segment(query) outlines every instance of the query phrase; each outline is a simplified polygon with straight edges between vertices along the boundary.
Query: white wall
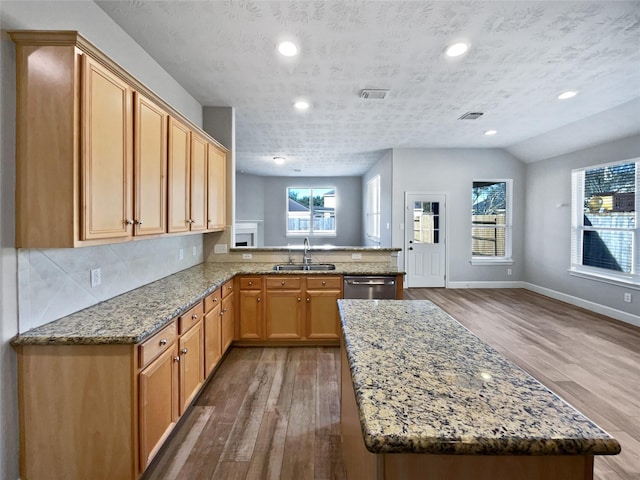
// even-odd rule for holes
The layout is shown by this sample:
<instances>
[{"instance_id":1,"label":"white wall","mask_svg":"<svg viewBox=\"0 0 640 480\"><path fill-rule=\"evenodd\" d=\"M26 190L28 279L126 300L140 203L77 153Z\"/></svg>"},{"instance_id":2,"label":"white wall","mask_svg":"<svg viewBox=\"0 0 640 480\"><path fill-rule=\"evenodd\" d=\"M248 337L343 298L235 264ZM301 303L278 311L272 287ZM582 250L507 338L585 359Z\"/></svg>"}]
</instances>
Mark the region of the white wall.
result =
<instances>
[{"instance_id":1,"label":"white wall","mask_svg":"<svg viewBox=\"0 0 640 480\"><path fill-rule=\"evenodd\" d=\"M525 226L525 280L534 286L573 297L631 314L640 315L640 291L569 275L570 258L571 194L571 170L576 168L640 157L640 135L637 135L553 158L528 164L526 170L527 189L526 193ZM622 296L626 292L632 293L633 303L625 303ZM558 297L568 301L573 299Z\"/></svg>"},{"instance_id":2,"label":"white wall","mask_svg":"<svg viewBox=\"0 0 640 480\"><path fill-rule=\"evenodd\" d=\"M312 245L325 244L344 246L357 246L362 245L362 192L361 177L264 177L264 242L265 246L281 246L289 244L302 244L303 239L298 237L288 239L285 234L286 222L286 187L335 187L337 196L336 215L336 223L337 237L310 237Z\"/></svg>"},{"instance_id":3,"label":"white wall","mask_svg":"<svg viewBox=\"0 0 640 480\"><path fill-rule=\"evenodd\" d=\"M20 269L14 244L15 108L15 60L14 47L5 30L35 29L76 30L198 126L202 124L202 106L165 71L92 1L41 1L4 1L0 3L0 25L3 31L0 48L1 82L0 169L0 281L2 300L0 311L2 341L0 351L0 478L10 480L18 478L17 384L16 355L8 342L18 331L18 295L21 308L28 308L33 316L23 317L24 325L38 323L65 310L58 299L49 304L47 298L54 294L58 281L65 285L63 295L68 295L77 274L80 283L88 281L85 274L96 257L104 264L102 293L88 292L82 287L76 289L84 298L83 304L103 299L105 295L116 294L120 283L132 288L138 283L147 283L156 277L185 267L196 258L202 261L202 235L188 236L165 240L137 242L137 246L107 248L99 247L82 248L65 252L46 250L24 250L20 252ZM185 263L167 261L168 256L176 255L180 244L185 248ZM190 254L192 245L200 248L195 258ZM18 290L18 269L21 274L20 292ZM145 246L154 246L144 253L136 250L145 250ZM82 306L69 301L75 308Z\"/></svg>"},{"instance_id":4,"label":"white wall","mask_svg":"<svg viewBox=\"0 0 640 480\"><path fill-rule=\"evenodd\" d=\"M369 246L392 247L392 216L393 194L392 190L393 168L393 150L388 150L373 167L372 167L362 176L362 199L363 205L362 222L363 241L362 245ZM366 183L379 174L380 175L381 215L380 223L381 227L380 236L380 242L374 242L366 237L366 220L365 216L366 194Z\"/></svg>"},{"instance_id":5,"label":"white wall","mask_svg":"<svg viewBox=\"0 0 640 480\"><path fill-rule=\"evenodd\" d=\"M501 149L393 149L393 175L392 242L394 247L404 248L404 232L400 226L404 221L404 192L446 193L446 216L448 236L447 246L448 282L507 281L523 280L524 264L523 246L525 183L525 164ZM473 179L509 179L513 179L513 266L474 266L470 265L471 253L471 192ZM513 275L507 276L507 267L512 269Z\"/></svg>"}]
</instances>

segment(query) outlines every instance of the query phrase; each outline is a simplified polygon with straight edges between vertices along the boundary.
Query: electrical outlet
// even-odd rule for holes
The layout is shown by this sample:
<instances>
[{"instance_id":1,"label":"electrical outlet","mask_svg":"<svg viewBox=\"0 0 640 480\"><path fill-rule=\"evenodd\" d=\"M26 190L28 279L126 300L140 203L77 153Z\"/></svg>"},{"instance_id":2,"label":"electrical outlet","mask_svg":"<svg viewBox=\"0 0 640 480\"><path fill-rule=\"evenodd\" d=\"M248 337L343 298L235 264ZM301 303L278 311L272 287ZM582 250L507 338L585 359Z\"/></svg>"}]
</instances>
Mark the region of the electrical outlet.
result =
<instances>
[{"instance_id":1,"label":"electrical outlet","mask_svg":"<svg viewBox=\"0 0 640 480\"><path fill-rule=\"evenodd\" d=\"M195 256L197 255L197 248L198 247L194 246L192 248L192 255Z\"/></svg>"},{"instance_id":2,"label":"electrical outlet","mask_svg":"<svg viewBox=\"0 0 640 480\"><path fill-rule=\"evenodd\" d=\"M227 244L218 244L214 246L214 253L217 254L226 254L227 252Z\"/></svg>"},{"instance_id":3,"label":"electrical outlet","mask_svg":"<svg viewBox=\"0 0 640 480\"><path fill-rule=\"evenodd\" d=\"M243 253L242 257L244 260L248 260L252 259L252 254L248 253Z\"/></svg>"},{"instance_id":4,"label":"electrical outlet","mask_svg":"<svg viewBox=\"0 0 640 480\"><path fill-rule=\"evenodd\" d=\"M100 285L101 285L101 270L102 269L99 268L90 270L90 278L91 288L94 288Z\"/></svg>"},{"instance_id":5,"label":"electrical outlet","mask_svg":"<svg viewBox=\"0 0 640 480\"><path fill-rule=\"evenodd\" d=\"M632 301L632 297L631 293L624 293L624 302L631 303Z\"/></svg>"},{"instance_id":6,"label":"electrical outlet","mask_svg":"<svg viewBox=\"0 0 640 480\"><path fill-rule=\"evenodd\" d=\"M510 276L512 275L512 270L513 269L509 268L507 270L507 275Z\"/></svg>"},{"instance_id":7,"label":"electrical outlet","mask_svg":"<svg viewBox=\"0 0 640 480\"><path fill-rule=\"evenodd\" d=\"M352 255L351 255L353 260L360 260L362 257L361 253L352 253Z\"/></svg>"},{"instance_id":8,"label":"electrical outlet","mask_svg":"<svg viewBox=\"0 0 640 480\"><path fill-rule=\"evenodd\" d=\"M183 260L184 258L184 250L185 249L181 248L179 250L179 260Z\"/></svg>"}]
</instances>

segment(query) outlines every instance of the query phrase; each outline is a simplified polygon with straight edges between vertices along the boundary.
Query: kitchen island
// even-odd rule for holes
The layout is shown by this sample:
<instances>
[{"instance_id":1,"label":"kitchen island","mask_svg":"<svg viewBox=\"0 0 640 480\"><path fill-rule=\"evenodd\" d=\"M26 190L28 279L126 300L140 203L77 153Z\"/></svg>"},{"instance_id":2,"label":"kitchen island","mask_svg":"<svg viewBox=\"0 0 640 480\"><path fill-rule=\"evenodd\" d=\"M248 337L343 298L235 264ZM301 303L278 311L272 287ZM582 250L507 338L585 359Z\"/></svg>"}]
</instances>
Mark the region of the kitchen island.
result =
<instances>
[{"instance_id":1,"label":"kitchen island","mask_svg":"<svg viewBox=\"0 0 640 480\"><path fill-rule=\"evenodd\" d=\"M349 478L394 479L456 479L493 480L506 479L583 480L593 478L593 455L616 455L621 449L616 440L529 375L479 339L437 306L427 301L361 300L339 300L343 336L342 340L341 421L345 461Z\"/></svg>"}]
</instances>

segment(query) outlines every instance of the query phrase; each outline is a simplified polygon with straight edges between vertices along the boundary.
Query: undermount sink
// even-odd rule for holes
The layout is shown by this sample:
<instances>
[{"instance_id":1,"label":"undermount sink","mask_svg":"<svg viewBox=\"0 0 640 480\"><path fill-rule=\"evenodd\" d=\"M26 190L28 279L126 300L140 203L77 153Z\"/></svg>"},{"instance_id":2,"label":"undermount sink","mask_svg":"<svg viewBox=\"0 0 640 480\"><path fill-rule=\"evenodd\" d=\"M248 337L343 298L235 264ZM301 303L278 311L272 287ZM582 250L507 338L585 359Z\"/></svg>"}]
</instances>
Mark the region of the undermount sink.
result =
<instances>
[{"instance_id":1,"label":"undermount sink","mask_svg":"<svg viewBox=\"0 0 640 480\"><path fill-rule=\"evenodd\" d=\"M279 271L324 271L335 270L335 264L278 264L273 267L274 270Z\"/></svg>"}]
</instances>

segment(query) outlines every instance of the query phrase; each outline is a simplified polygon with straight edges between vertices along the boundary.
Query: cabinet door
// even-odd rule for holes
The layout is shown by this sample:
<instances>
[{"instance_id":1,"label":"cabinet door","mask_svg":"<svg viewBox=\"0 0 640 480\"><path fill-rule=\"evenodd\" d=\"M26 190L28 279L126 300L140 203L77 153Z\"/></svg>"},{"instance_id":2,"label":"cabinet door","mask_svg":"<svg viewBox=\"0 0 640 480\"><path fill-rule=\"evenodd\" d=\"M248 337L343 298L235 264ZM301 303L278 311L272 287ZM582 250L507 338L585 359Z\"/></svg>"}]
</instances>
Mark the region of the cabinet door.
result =
<instances>
[{"instance_id":1,"label":"cabinet door","mask_svg":"<svg viewBox=\"0 0 640 480\"><path fill-rule=\"evenodd\" d=\"M135 98L134 162L134 180L135 184L134 199L134 235L162 234L166 232L166 186L167 164L167 113L150 100L141 95L136 93Z\"/></svg>"},{"instance_id":2,"label":"cabinet door","mask_svg":"<svg viewBox=\"0 0 640 480\"><path fill-rule=\"evenodd\" d=\"M132 137L133 133L132 91L130 87L84 54L83 59L81 150L81 214L82 224L80 232L82 240L125 237L132 235L133 216L131 199L133 187Z\"/></svg>"},{"instance_id":3,"label":"cabinet door","mask_svg":"<svg viewBox=\"0 0 640 480\"><path fill-rule=\"evenodd\" d=\"M209 376L220 359L222 355L222 336L221 326L222 320L221 313L221 306L218 300L212 308L204 315L204 349L205 371L205 379Z\"/></svg>"},{"instance_id":4,"label":"cabinet door","mask_svg":"<svg viewBox=\"0 0 640 480\"><path fill-rule=\"evenodd\" d=\"M217 146L209 143L208 148L207 196L208 206L207 212L208 218L208 224L207 228L210 230L224 230L226 225L226 152Z\"/></svg>"},{"instance_id":5,"label":"cabinet door","mask_svg":"<svg viewBox=\"0 0 640 480\"><path fill-rule=\"evenodd\" d=\"M231 344L234 337L234 310L233 308L234 294L227 294L222 301L222 353L224 354Z\"/></svg>"},{"instance_id":6,"label":"cabinet door","mask_svg":"<svg viewBox=\"0 0 640 480\"><path fill-rule=\"evenodd\" d=\"M337 301L341 296L341 290L308 290L306 293L306 320L307 326L306 333L306 337L310 339L340 339L340 321Z\"/></svg>"},{"instance_id":7,"label":"cabinet door","mask_svg":"<svg viewBox=\"0 0 640 480\"><path fill-rule=\"evenodd\" d=\"M240 340L254 339L260 339L264 338L262 333L263 315L262 290L240 290L239 305L239 334L238 336Z\"/></svg>"},{"instance_id":8,"label":"cabinet door","mask_svg":"<svg viewBox=\"0 0 640 480\"><path fill-rule=\"evenodd\" d=\"M203 339L203 331L202 322L200 321L180 337L179 344L180 368L180 416L184 413L204 382L204 362Z\"/></svg>"},{"instance_id":9,"label":"cabinet door","mask_svg":"<svg viewBox=\"0 0 640 480\"><path fill-rule=\"evenodd\" d=\"M190 129L172 117L169 117L168 154L168 233L189 231L190 187Z\"/></svg>"},{"instance_id":10,"label":"cabinet door","mask_svg":"<svg viewBox=\"0 0 640 480\"><path fill-rule=\"evenodd\" d=\"M175 425L179 417L178 378L179 373L177 344L168 349L139 374L139 422L140 466L141 472L145 469Z\"/></svg>"},{"instance_id":11,"label":"cabinet door","mask_svg":"<svg viewBox=\"0 0 640 480\"><path fill-rule=\"evenodd\" d=\"M298 339L302 337L302 290L268 290L266 297L266 339Z\"/></svg>"},{"instance_id":12,"label":"cabinet door","mask_svg":"<svg viewBox=\"0 0 640 480\"><path fill-rule=\"evenodd\" d=\"M191 156L190 179L191 188L190 203L190 228L192 231L205 230L207 227L207 167L208 142L203 138L193 133L191 134Z\"/></svg>"}]
</instances>

